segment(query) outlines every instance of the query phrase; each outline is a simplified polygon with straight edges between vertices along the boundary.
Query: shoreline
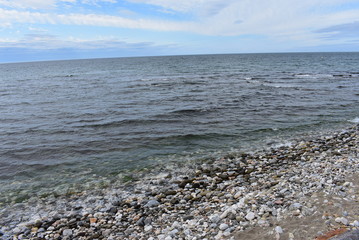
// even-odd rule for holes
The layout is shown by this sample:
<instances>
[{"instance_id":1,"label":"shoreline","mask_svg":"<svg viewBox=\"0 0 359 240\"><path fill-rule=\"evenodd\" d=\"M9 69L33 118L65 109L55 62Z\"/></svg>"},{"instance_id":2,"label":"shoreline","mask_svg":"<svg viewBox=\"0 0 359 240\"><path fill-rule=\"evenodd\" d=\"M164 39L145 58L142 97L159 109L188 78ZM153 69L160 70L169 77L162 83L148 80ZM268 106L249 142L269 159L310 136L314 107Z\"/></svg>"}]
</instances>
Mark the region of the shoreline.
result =
<instances>
[{"instance_id":1,"label":"shoreline","mask_svg":"<svg viewBox=\"0 0 359 240\"><path fill-rule=\"evenodd\" d=\"M0 238L11 239L15 236L19 239L184 239L259 239L263 238L274 239L313 239L322 233L337 228L359 228L357 204L359 200L358 179L355 175L359 167L359 124L343 131L296 142L291 145L251 153L231 154L209 162L194 164L185 168L170 170L154 175L146 175L141 180L101 190L87 191L66 196L31 199L27 202L13 205L0 211Z\"/></svg>"}]
</instances>

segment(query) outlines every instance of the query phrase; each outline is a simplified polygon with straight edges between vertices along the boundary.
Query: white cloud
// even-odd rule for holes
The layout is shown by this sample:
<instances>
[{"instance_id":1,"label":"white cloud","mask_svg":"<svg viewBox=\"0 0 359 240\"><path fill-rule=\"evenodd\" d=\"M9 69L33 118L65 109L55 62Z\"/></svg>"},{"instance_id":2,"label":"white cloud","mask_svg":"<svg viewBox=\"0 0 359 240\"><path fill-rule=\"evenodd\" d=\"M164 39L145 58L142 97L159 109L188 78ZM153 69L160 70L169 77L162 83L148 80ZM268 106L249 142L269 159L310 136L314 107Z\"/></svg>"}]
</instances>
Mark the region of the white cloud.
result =
<instances>
[{"instance_id":1,"label":"white cloud","mask_svg":"<svg viewBox=\"0 0 359 240\"><path fill-rule=\"evenodd\" d=\"M0 5L16 9L54 9L61 3L71 3L73 4L78 2L84 4L88 4L97 5L104 2L111 3L115 3L118 1L114 0L0 0Z\"/></svg>"},{"instance_id":2,"label":"white cloud","mask_svg":"<svg viewBox=\"0 0 359 240\"><path fill-rule=\"evenodd\" d=\"M8 26L15 23L28 24L53 24L99 26L121 28L163 31L184 31L203 35L224 36L258 35L273 39L279 42L284 41L291 41L306 45L320 44L327 40L328 32L321 32L317 30L359 21L359 9L346 10L339 7L344 4L357 2L357 0L269 0L265 1L261 0L157 0L126 0L130 2L140 4L147 4L159 7L159 11L179 12L190 16L191 21L159 19L139 17L141 13L126 12L121 4L117 12L125 11L125 16L129 18L112 15L69 13L71 14L47 13L23 10L27 8L49 8L58 6L60 2L90 4L111 3L115 4L117 0L11 0L0 0L0 5L17 8L12 10L0 9L0 26Z\"/></svg>"},{"instance_id":3,"label":"white cloud","mask_svg":"<svg viewBox=\"0 0 359 240\"><path fill-rule=\"evenodd\" d=\"M78 25L98 26L117 27L121 28L144 29L163 31L176 31L187 30L187 26L191 25L190 23L178 22L162 21L158 20L138 19L132 19L115 16L106 15L90 14L55 14L34 12L13 10L6 10L0 8L0 19L2 22L17 23L29 23L33 24L37 23L44 24L55 24Z\"/></svg>"},{"instance_id":4,"label":"white cloud","mask_svg":"<svg viewBox=\"0 0 359 240\"><path fill-rule=\"evenodd\" d=\"M81 3L86 4L91 4L95 5L99 4L103 2L111 3L115 3L118 1L114 0L81 0Z\"/></svg>"},{"instance_id":5,"label":"white cloud","mask_svg":"<svg viewBox=\"0 0 359 240\"><path fill-rule=\"evenodd\" d=\"M59 49L63 48L72 49L84 49L89 50L94 49L125 49L129 50L133 49L150 48L160 48L162 47L171 48L176 46L172 44L166 44L158 45L152 42L146 42L142 41L134 42L123 41L119 39L110 37L99 37L92 39L84 39L73 37L68 37L64 39L60 38L60 37L48 34L27 34L21 39L0 38L0 48L22 48L44 50Z\"/></svg>"},{"instance_id":6,"label":"white cloud","mask_svg":"<svg viewBox=\"0 0 359 240\"><path fill-rule=\"evenodd\" d=\"M33 9L45 9L54 8L56 5L57 0L0 0L0 5L2 5L8 7L22 9L30 8Z\"/></svg>"}]
</instances>

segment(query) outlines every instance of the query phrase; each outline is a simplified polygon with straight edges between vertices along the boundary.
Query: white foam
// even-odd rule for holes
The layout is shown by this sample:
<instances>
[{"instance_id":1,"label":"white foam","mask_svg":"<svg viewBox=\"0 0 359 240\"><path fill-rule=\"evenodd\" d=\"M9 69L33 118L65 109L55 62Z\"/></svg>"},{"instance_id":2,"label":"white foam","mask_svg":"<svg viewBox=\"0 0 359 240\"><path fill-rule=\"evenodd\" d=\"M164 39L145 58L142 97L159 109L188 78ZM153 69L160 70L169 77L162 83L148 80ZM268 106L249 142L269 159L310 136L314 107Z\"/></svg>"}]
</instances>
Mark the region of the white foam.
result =
<instances>
[{"instance_id":1,"label":"white foam","mask_svg":"<svg viewBox=\"0 0 359 240\"><path fill-rule=\"evenodd\" d=\"M359 117L357 117L351 120L348 121L354 123L359 123Z\"/></svg>"}]
</instances>

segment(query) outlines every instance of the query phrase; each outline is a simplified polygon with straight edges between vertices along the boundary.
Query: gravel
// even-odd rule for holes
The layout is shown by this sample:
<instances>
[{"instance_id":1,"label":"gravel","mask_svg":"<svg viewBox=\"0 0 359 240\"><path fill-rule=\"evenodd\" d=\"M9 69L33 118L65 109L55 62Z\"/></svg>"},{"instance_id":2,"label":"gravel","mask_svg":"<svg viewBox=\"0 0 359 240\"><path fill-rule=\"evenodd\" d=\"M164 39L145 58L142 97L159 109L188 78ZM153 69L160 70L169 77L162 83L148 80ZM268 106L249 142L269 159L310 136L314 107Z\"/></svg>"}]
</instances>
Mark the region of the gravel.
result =
<instances>
[{"instance_id":1,"label":"gravel","mask_svg":"<svg viewBox=\"0 0 359 240\"><path fill-rule=\"evenodd\" d=\"M0 238L5 239L227 239L241 239L244 235L246 240L266 238L271 239L313 239L328 230L338 228L345 228L351 230L348 234L358 234L358 219L357 203L359 199L356 175L359 161L358 154L359 142L358 125L343 131L304 140L299 140L288 145L252 153L239 153L173 170L169 173L149 174L137 181L117 186L113 186L100 190L86 191L64 196L50 196L43 198L33 198L26 202L10 205L0 210ZM258 227L260 231L252 231ZM352 238L337 238L343 240Z\"/></svg>"}]
</instances>

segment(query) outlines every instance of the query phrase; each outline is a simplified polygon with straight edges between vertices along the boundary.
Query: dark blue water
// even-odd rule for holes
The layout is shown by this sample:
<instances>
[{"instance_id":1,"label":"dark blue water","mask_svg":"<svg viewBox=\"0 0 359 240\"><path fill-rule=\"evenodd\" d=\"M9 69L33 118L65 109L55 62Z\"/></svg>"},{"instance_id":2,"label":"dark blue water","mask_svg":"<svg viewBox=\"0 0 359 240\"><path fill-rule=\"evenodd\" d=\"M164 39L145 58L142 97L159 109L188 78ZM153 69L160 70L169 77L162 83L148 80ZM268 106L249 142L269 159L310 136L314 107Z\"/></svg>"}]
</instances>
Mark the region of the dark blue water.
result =
<instances>
[{"instance_id":1,"label":"dark blue water","mask_svg":"<svg viewBox=\"0 0 359 240\"><path fill-rule=\"evenodd\" d=\"M0 64L0 202L9 202L21 196L30 197L35 194L64 190L90 184L94 182L119 178L118 174L140 168L177 161L198 160L230 151L260 148L279 139L291 139L310 132L338 128L359 120L359 53L300 53L296 54L265 54L186 56L107 59Z\"/></svg>"}]
</instances>

